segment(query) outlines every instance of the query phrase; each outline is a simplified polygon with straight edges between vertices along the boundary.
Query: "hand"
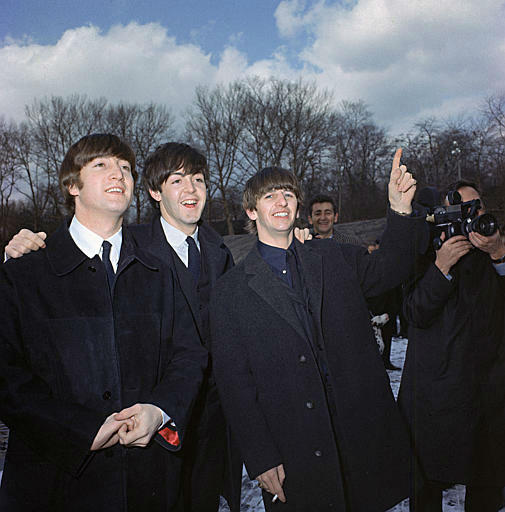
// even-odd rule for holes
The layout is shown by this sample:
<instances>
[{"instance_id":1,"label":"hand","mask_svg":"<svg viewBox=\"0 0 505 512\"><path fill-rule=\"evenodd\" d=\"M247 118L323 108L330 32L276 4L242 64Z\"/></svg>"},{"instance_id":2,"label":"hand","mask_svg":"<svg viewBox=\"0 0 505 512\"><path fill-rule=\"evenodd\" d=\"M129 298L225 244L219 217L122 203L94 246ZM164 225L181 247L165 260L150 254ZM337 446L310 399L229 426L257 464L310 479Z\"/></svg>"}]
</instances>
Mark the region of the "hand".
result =
<instances>
[{"instance_id":1,"label":"hand","mask_svg":"<svg viewBox=\"0 0 505 512\"><path fill-rule=\"evenodd\" d=\"M119 431L120 444L127 446L145 447L150 441L154 434L161 428L163 420L163 416L161 411L158 407L151 404L134 404L136 405L124 409L113 416L116 421L132 420L132 425L127 431L123 430Z\"/></svg>"},{"instance_id":2,"label":"hand","mask_svg":"<svg viewBox=\"0 0 505 512\"><path fill-rule=\"evenodd\" d=\"M8 258L18 258L25 254L46 247L45 240L48 235L44 232L35 233L27 229L21 229L10 241L8 245L5 248L5 252Z\"/></svg>"},{"instance_id":3,"label":"hand","mask_svg":"<svg viewBox=\"0 0 505 512\"><path fill-rule=\"evenodd\" d=\"M391 209L399 213L409 214L412 212L412 208L411 204L416 190L416 181L408 171L405 165L400 165L400 161L403 150L398 148L394 156L388 189L389 200Z\"/></svg>"},{"instance_id":4,"label":"hand","mask_svg":"<svg viewBox=\"0 0 505 512\"><path fill-rule=\"evenodd\" d=\"M311 240L312 238L309 228L305 228L301 229L302 228L295 227L294 232L295 237L303 244L306 240Z\"/></svg>"},{"instance_id":5,"label":"hand","mask_svg":"<svg viewBox=\"0 0 505 512\"><path fill-rule=\"evenodd\" d=\"M505 246L501 237L501 235L498 230L495 234L487 237L475 232L472 232L469 234L469 238L472 244L477 248L489 254L492 259L499 259L505 255Z\"/></svg>"},{"instance_id":6,"label":"hand","mask_svg":"<svg viewBox=\"0 0 505 512\"><path fill-rule=\"evenodd\" d=\"M274 495L277 495L279 500L284 503L286 502L286 498L283 491L282 487L285 479L285 474L284 469L282 463L279 466L272 468L265 472L260 475L256 478L259 483L259 487L264 490Z\"/></svg>"},{"instance_id":7,"label":"hand","mask_svg":"<svg viewBox=\"0 0 505 512\"><path fill-rule=\"evenodd\" d=\"M94 439L90 450L95 451L113 446L115 444L119 441L119 432L128 430L128 428L133 428L133 423L130 419L119 421L114 420L115 413L107 418L98 431Z\"/></svg>"},{"instance_id":8,"label":"hand","mask_svg":"<svg viewBox=\"0 0 505 512\"><path fill-rule=\"evenodd\" d=\"M443 243L439 250L436 251L436 257L435 264L440 271L445 275L448 275L453 265L454 265L465 255L472 249L472 244L462 235L453 236L449 240L445 241L445 233L442 233L440 238Z\"/></svg>"}]
</instances>

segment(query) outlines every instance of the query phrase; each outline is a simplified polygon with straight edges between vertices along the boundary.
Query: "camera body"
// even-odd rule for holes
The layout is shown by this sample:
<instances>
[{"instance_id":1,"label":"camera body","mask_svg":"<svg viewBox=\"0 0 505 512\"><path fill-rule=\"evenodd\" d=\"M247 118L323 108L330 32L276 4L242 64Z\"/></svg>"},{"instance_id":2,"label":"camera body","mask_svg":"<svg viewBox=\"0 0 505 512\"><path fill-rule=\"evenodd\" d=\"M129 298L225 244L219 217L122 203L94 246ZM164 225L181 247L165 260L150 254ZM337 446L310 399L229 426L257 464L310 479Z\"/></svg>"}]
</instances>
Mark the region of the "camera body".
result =
<instances>
[{"instance_id":1,"label":"camera body","mask_svg":"<svg viewBox=\"0 0 505 512\"><path fill-rule=\"evenodd\" d=\"M493 215L486 213L478 216L478 212L481 207L481 203L479 199L475 199L467 202L462 202L460 194L456 191L452 191L447 194L449 205L441 205L431 208L428 212L426 220L435 224L438 233L445 233L445 240L457 235L462 235L468 238L471 232L476 232L484 236L491 236L498 230L498 223L496 219ZM443 242L439 236L433 241L436 251L440 248Z\"/></svg>"}]
</instances>

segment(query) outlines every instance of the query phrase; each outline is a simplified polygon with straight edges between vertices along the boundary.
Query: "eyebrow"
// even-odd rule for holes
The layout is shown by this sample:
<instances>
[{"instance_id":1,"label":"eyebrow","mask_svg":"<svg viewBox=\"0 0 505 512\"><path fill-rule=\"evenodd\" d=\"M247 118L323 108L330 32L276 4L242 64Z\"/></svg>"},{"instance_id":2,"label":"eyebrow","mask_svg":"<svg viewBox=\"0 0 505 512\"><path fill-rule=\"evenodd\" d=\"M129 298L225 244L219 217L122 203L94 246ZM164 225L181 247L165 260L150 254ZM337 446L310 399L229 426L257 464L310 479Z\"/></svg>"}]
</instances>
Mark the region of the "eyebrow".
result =
<instances>
[{"instance_id":1,"label":"eyebrow","mask_svg":"<svg viewBox=\"0 0 505 512\"><path fill-rule=\"evenodd\" d=\"M204 175L203 171L193 172L183 172L179 170L178 170L171 173L170 173L169 177L175 175L183 177L192 175L195 176L199 174L201 174L203 177Z\"/></svg>"}]
</instances>

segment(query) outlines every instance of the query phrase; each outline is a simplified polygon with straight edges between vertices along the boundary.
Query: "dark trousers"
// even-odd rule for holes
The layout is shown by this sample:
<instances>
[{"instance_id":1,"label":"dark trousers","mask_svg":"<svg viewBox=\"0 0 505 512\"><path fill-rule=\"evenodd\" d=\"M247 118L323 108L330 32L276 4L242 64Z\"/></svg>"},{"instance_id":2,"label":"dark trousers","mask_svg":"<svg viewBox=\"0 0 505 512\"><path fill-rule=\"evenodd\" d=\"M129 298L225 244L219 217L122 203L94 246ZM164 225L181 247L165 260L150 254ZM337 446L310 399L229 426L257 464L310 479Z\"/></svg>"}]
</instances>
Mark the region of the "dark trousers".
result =
<instances>
[{"instance_id":1,"label":"dark trousers","mask_svg":"<svg viewBox=\"0 0 505 512\"><path fill-rule=\"evenodd\" d=\"M485 486L475 486L467 485L465 499L465 512L496 512L501 508L503 501L503 487ZM442 512L442 494L444 489L448 488L452 484L432 481L427 481L421 486L417 488L415 493L410 499L410 512Z\"/></svg>"},{"instance_id":2,"label":"dark trousers","mask_svg":"<svg viewBox=\"0 0 505 512\"><path fill-rule=\"evenodd\" d=\"M225 419L217 397L217 390L214 385L206 384L195 405L190 428L186 434L181 454L183 458L183 485L182 491L184 506L184 512L218 512L220 497L224 489L227 469L226 464L228 452L227 445L227 437Z\"/></svg>"}]
</instances>

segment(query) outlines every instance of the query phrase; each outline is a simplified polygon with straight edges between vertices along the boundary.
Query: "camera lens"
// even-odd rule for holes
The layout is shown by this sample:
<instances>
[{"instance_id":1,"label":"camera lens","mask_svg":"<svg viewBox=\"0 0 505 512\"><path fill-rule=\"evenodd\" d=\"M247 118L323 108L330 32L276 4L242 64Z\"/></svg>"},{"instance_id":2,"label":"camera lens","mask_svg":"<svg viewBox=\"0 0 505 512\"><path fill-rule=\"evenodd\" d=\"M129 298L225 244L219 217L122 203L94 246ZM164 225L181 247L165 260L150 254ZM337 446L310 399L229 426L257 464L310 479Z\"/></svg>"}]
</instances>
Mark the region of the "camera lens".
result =
<instances>
[{"instance_id":1,"label":"camera lens","mask_svg":"<svg viewBox=\"0 0 505 512\"><path fill-rule=\"evenodd\" d=\"M486 213L479 216L472 220L468 227L468 232L474 231L484 236L491 236L496 232L498 228L498 224L496 218L490 214Z\"/></svg>"}]
</instances>

